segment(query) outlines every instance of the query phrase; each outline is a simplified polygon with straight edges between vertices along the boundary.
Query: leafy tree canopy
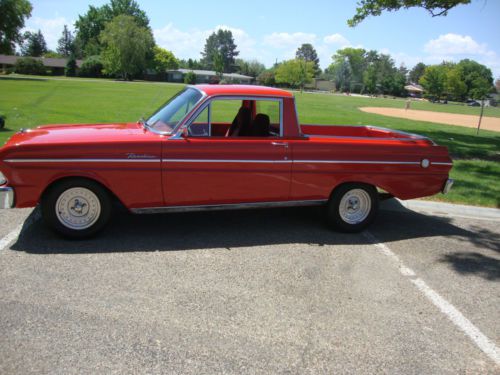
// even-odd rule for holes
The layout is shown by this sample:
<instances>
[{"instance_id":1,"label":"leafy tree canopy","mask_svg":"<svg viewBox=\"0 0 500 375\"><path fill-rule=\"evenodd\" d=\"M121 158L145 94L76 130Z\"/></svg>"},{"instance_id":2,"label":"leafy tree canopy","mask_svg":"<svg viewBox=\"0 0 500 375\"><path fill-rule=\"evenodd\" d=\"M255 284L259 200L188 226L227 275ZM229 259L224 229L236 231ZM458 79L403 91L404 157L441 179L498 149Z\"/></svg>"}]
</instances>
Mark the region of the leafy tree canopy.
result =
<instances>
[{"instance_id":1,"label":"leafy tree canopy","mask_svg":"<svg viewBox=\"0 0 500 375\"><path fill-rule=\"evenodd\" d=\"M229 73L234 71L235 61L235 57L239 55L239 51L236 50L237 47L234 41L232 33L230 30L225 30L219 29L208 37L205 44L204 50L202 51L203 63L208 67L214 68L216 70L220 67L220 60L222 60L223 72ZM216 62L219 63L219 66L215 66Z\"/></svg>"},{"instance_id":2,"label":"leafy tree canopy","mask_svg":"<svg viewBox=\"0 0 500 375\"><path fill-rule=\"evenodd\" d=\"M292 60L285 61L276 68L275 79L277 83L284 83L289 85L293 87L298 87L302 90L306 84L311 82L314 76L314 63L310 61L306 61L301 59L294 59Z\"/></svg>"},{"instance_id":3,"label":"leafy tree canopy","mask_svg":"<svg viewBox=\"0 0 500 375\"><path fill-rule=\"evenodd\" d=\"M25 32L23 37L24 39L21 49L22 55L25 56L39 57L48 51L46 43L42 33L39 29L38 32L31 32L29 31Z\"/></svg>"},{"instance_id":4,"label":"leafy tree canopy","mask_svg":"<svg viewBox=\"0 0 500 375\"><path fill-rule=\"evenodd\" d=\"M255 78L264 71L265 71L265 65L256 60L250 60L236 59L235 63L239 68L239 73L245 75L250 76Z\"/></svg>"},{"instance_id":5,"label":"leafy tree canopy","mask_svg":"<svg viewBox=\"0 0 500 375\"><path fill-rule=\"evenodd\" d=\"M119 75L124 79L132 79L134 75L141 72L146 67L146 57L148 53L154 45L154 41L149 30L144 27L140 27L132 16L125 15L121 15L114 18L111 22L107 23L105 28L101 34L100 41L103 46L103 51L102 56L104 68L106 73Z\"/></svg>"},{"instance_id":6,"label":"leafy tree canopy","mask_svg":"<svg viewBox=\"0 0 500 375\"><path fill-rule=\"evenodd\" d=\"M350 19L347 22L349 26L353 27L357 25L369 16L378 16L385 11L396 11L402 8L406 9L414 7L418 7L426 9L433 17L438 16L446 16L449 10L461 4L469 4L472 0L360 0L356 9L356 14Z\"/></svg>"},{"instance_id":7,"label":"leafy tree canopy","mask_svg":"<svg viewBox=\"0 0 500 375\"><path fill-rule=\"evenodd\" d=\"M167 70L176 69L179 67L179 62L175 56L172 52L162 48L156 45L153 49L154 58L153 56L153 63L154 67L157 72L162 73L166 72Z\"/></svg>"},{"instance_id":8,"label":"leafy tree canopy","mask_svg":"<svg viewBox=\"0 0 500 375\"><path fill-rule=\"evenodd\" d=\"M68 30L67 25L64 25L64 28L61 37L58 41L57 53L61 55L66 57L69 56L75 52L74 49L74 38L72 33Z\"/></svg>"},{"instance_id":9,"label":"leafy tree canopy","mask_svg":"<svg viewBox=\"0 0 500 375\"><path fill-rule=\"evenodd\" d=\"M32 6L30 2L26 0L0 0L0 54L13 54L15 45L22 42L22 36L19 31L24 27L25 19L30 17L32 9Z\"/></svg>"},{"instance_id":10,"label":"leafy tree canopy","mask_svg":"<svg viewBox=\"0 0 500 375\"><path fill-rule=\"evenodd\" d=\"M149 20L145 12L141 10L137 2L133 0L111 0L109 4L98 7L90 5L88 11L84 15L80 15L78 19L75 23L77 41L81 44L81 48L86 56L95 55L99 54L101 49L101 44L99 38L100 33L104 30L107 22L109 22L119 15L128 15L132 17L139 26L147 28L151 32L149 24Z\"/></svg>"},{"instance_id":11,"label":"leafy tree canopy","mask_svg":"<svg viewBox=\"0 0 500 375\"><path fill-rule=\"evenodd\" d=\"M309 61L314 63L315 78L321 74L321 70L319 66L319 59L316 51L312 45L308 43L304 44L303 44L298 48L296 52L296 58L306 60L304 61Z\"/></svg>"},{"instance_id":12,"label":"leafy tree canopy","mask_svg":"<svg viewBox=\"0 0 500 375\"><path fill-rule=\"evenodd\" d=\"M421 77L424 73L426 66L424 63L420 62L419 63L415 65L411 71L409 73L409 81L413 83L418 83Z\"/></svg>"}]
</instances>

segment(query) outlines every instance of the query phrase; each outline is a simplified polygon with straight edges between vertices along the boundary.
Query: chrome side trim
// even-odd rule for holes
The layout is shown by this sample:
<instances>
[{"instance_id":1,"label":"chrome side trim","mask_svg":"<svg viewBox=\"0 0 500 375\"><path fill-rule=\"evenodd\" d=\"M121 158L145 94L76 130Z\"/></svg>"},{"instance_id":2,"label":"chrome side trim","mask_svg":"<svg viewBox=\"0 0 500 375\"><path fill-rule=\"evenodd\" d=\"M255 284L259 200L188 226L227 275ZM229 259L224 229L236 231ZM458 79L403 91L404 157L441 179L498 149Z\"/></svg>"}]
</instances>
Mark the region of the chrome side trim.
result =
<instances>
[{"instance_id":1,"label":"chrome side trim","mask_svg":"<svg viewBox=\"0 0 500 375\"><path fill-rule=\"evenodd\" d=\"M69 163L78 162L101 163L154 163L165 162L188 163L263 163L267 164L284 163L312 164L316 163L321 164L364 164L387 165L420 165L420 162L392 161L375 161L353 160L270 160L248 159L6 159L5 162L10 163ZM435 165L452 165L452 163L431 163Z\"/></svg>"},{"instance_id":2,"label":"chrome side trim","mask_svg":"<svg viewBox=\"0 0 500 375\"><path fill-rule=\"evenodd\" d=\"M188 212L220 210L237 210L242 209L265 208L291 207L306 206L317 206L326 204L327 199L323 199L321 200L309 200L293 201L271 202L240 203L236 204L205 205L185 206L170 206L160 207L140 208L130 209L135 214L142 214L165 213Z\"/></svg>"},{"instance_id":3,"label":"chrome side trim","mask_svg":"<svg viewBox=\"0 0 500 375\"><path fill-rule=\"evenodd\" d=\"M14 206L14 199L15 195L14 190L12 187L0 187L0 209L4 209L13 208Z\"/></svg>"},{"instance_id":4,"label":"chrome side trim","mask_svg":"<svg viewBox=\"0 0 500 375\"><path fill-rule=\"evenodd\" d=\"M163 162L189 163L264 163L268 164L279 163L293 163L289 160L256 160L222 159L162 159Z\"/></svg>"},{"instance_id":5,"label":"chrome side trim","mask_svg":"<svg viewBox=\"0 0 500 375\"><path fill-rule=\"evenodd\" d=\"M453 166L453 163L443 162L431 162L431 165L438 165L449 166Z\"/></svg>"},{"instance_id":6,"label":"chrome side trim","mask_svg":"<svg viewBox=\"0 0 500 375\"><path fill-rule=\"evenodd\" d=\"M394 165L420 165L420 162L393 161L379 161L347 160L294 160L293 163L314 163L337 164L373 164Z\"/></svg>"},{"instance_id":7,"label":"chrome side trim","mask_svg":"<svg viewBox=\"0 0 500 375\"><path fill-rule=\"evenodd\" d=\"M420 165L420 162L387 161L363 161L341 160L251 160L247 159L243 160L237 159L162 159L163 162L193 163L296 163L303 164L307 163L334 164L369 164L402 165Z\"/></svg>"},{"instance_id":8,"label":"chrome side trim","mask_svg":"<svg viewBox=\"0 0 500 375\"><path fill-rule=\"evenodd\" d=\"M7 159L3 161L10 163L61 163L84 162L94 162L99 163L108 162L113 163L111 162L128 163L157 163L161 161L161 159L78 159L73 159Z\"/></svg>"}]
</instances>

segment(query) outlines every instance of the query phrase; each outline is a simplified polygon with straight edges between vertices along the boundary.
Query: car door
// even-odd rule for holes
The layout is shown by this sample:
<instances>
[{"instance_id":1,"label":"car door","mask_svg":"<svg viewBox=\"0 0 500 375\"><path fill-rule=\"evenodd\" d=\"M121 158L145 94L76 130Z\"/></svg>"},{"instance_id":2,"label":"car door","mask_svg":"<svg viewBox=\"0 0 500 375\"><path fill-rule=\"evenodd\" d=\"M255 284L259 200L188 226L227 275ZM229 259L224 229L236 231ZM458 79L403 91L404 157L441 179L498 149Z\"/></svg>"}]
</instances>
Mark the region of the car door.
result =
<instances>
[{"instance_id":1,"label":"car door","mask_svg":"<svg viewBox=\"0 0 500 375\"><path fill-rule=\"evenodd\" d=\"M213 99L200 109L182 137L174 137L165 140L163 145L162 172L164 198L166 206L207 205L287 201L289 197L291 170L288 143L281 135L283 127L282 110L282 101L278 98L255 98L226 97ZM272 111L270 122L271 133L266 136L225 136L240 106L245 105L252 107L253 117L257 114L260 102L267 102L259 107L270 107Z\"/></svg>"}]
</instances>

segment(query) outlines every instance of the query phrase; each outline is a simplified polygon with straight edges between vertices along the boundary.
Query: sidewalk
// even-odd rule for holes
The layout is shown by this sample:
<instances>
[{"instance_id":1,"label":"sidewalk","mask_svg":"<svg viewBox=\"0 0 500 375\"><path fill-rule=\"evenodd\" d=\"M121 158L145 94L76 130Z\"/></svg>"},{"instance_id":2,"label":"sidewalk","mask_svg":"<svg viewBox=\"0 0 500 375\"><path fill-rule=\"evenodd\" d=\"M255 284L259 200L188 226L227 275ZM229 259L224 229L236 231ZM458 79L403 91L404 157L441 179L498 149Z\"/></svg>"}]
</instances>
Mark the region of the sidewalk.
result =
<instances>
[{"instance_id":1,"label":"sidewalk","mask_svg":"<svg viewBox=\"0 0 500 375\"><path fill-rule=\"evenodd\" d=\"M390 199L380 203L381 210L398 211L402 212L406 209L418 212L422 212L440 216L472 218L500 221L500 209L471 206L429 201L417 200L410 200L404 201L397 199Z\"/></svg>"}]
</instances>

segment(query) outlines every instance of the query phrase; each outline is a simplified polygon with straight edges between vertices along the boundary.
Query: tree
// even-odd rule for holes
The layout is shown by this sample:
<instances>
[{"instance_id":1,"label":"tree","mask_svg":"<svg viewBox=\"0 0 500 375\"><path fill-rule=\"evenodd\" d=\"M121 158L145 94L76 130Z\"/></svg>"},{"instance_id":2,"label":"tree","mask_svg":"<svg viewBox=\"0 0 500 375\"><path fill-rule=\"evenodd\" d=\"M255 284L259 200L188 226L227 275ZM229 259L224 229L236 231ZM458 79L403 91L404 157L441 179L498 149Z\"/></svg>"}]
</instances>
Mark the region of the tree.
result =
<instances>
[{"instance_id":1,"label":"tree","mask_svg":"<svg viewBox=\"0 0 500 375\"><path fill-rule=\"evenodd\" d=\"M270 69L265 71L264 71L258 75L257 80L257 82L261 85L270 86L274 86L276 82L275 77L275 69Z\"/></svg>"},{"instance_id":2,"label":"tree","mask_svg":"<svg viewBox=\"0 0 500 375\"><path fill-rule=\"evenodd\" d=\"M362 91L363 83L363 73L367 65L366 59L367 55L365 50L360 48L352 48L348 47L337 51L335 55L332 56L333 61L328 70L333 73L336 78L337 84L337 88L343 91L351 91L358 92Z\"/></svg>"},{"instance_id":3,"label":"tree","mask_svg":"<svg viewBox=\"0 0 500 375\"><path fill-rule=\"evenodd\" d=\"M0 0L0 54L14 54L15 44L20 44L22 41L22 35L19 33L24 26L25 19L31 17L32 5L28 0Z\"/></svg>"},{"instance_id":4,"label":"tree","mask_svg":"<svg viewBox=\"0 0 500 375\"><path fill-rule=\"evenodd\" d=\"M497 79L495 82L495 86L497 93L500 93L500 79Z\"/></svg>"},{"instance_id":5,"label":"tree","mask_svg":"<svg viewBox=\"0 0 500 375\"><path fill-rule=\"evenodd\" d=\"M255 78L260 75L264 70L265 72L265 65L256 60L250 60L236 59L235 62L236 64L239 68L239 73L245 75L250 76Z\"/></svg>"},{"instance_id":6,"label":"tree","mask_svg":"<svg viewBox=\"0 0 500 375\"><path fill-rule=\"evenodd\" d=\"M100 54L102 48L99 36L101 32L105 29L106 23L111 21L116 17L120 15L129 15L134 19L138 26L147 28L151 34L149 24L149 20L145 12L140 9L138 3L133 0L111 0L109 4L106 4L100 7L89 6L87 13L80 15L78 19L75 23L76 34L76 38L85 56L88 56Z\"/></svg>"},{"instance_id":7,"label":"tree","mask_svg":"<svg viewBox=\"0 0 500 375\"><path fill-rule=\"evenodd\" d=\"M153 49L154 56L153 59L153 66L156 71L161 74L165 74L166 70L178 69L179 65L179 62L175 56L172 52L162 48L158 46L154 46Z\"/></svg>"},{"instance_id":8,"label":"tree","mask_svg":"<svg viewBox=\"0 0 500 375\"><path fill-rule=\"evenodd\" d=\"M57 53L65 57L67 57L74 53L74 38L71 32L71 31L68 30L67 25L64 25L64 27L61 38L58 41Z\"/></svg>"},{"instance_id":9,"label":"tree","mask_svg":"<svg viewBox=\"0 0 500 375\"><path fill-rule=\"evenodd\" d=\"M149 30L137 24L132 16L121 15L114 18L111 22L107 23L105 28L100 37L100 41L103 45L104 49L102 55L104 68L106 73L119 75L124 79L129 80L133 78L133 75L142 71L146 64L146 55L155 43Z\"/></svg>"},{"instance_id":10,"label":"tree","mask_svg":"<svg viewBox=\"0 0 500 375\"><path fill-rule=\"evenodd\" d=\"M69 77L73 77L76 76L76 72L77 66L76 60L74 55L70 55L67 61L67 63L65 69L65 75Z\"/></svg>"},{"instance_id":11,"label":"tree","mask_svg":"<svg viewBox=\"0 0 500 375\"><path fill-rule=\"evenodd\" d=\"M23 44L21 48L22 55L25 56L39 57L48 51L46 43L42 33L39 29L38 32L32 32L28 31L24 33L24 40Z\"/></svg>"},{"instance_id":12,"label":"tree","mask_svg":"<svg viewBox=\"0 0 500 375\"><path fill-rule=\"evenodd\" d=\"M461 69L455 65L449 67L448 71L446 73L446 92L455 100L461 101L464 100L467 94L467 86L463 80L462 75Z\"/></svg>"},{"instance_id":13,"label":"tree","mask_svg":"<svg viewBox=\"0 0 500 375\"><path fill-rule=\"evenodd\" d=\"M420 62L413 67L409 73L409 81L413 83L418 83L421 77L424 73L426 66L424 63Z\"/></svg>"},{"instance_id":14,"label":"tree","mask_svg":"<svg viewBox=\"0 0 500 375\"><path fill-rule=\"evenodd\" d=\"M434 65L426 67L424 74L421 78L419 82L430 96L439 100L442 96L446 89L446 81L447 67L442 64L440 65Z\"/></svg>"},{"instance_id":15,"label":"tree","mask_svg":"<svg viewBox=\"0 0 500 375\"><path fill-rule=\"evenodd\" d=\"M315 77L319 76L321 74L321 70L319 66L319 59L316 51L312 45L308 43L304 44L303 44L298 48L296 52L296 58L299 59L304 59L302 60L313 62L314 64Z\"/></svg>"},{"instance_id":16,"label":"tree","mask_svg":"<svg viewBox=\"0 0 500 375\"><path fill-rule=\"evenodd\" d=\"M406 9L414 7L418 7L426 9L433 17L440 16L447 16L448 11L460 4L469 4L472 0L359 0L355 15L350 19L347 22L350 27L353 27L357 25L369 16L379 16L384 11L396 11L402 8Z\"/></svg>"},{"instance_id":17,"label":"tree","mask_svg":"<svg viewBox=\"0 0 500 375\"><path fill-rule=\"evenodd\" d=\"M306 84L311 82L314 75L314 63L300 59L294 59L292 60L285 61L276 68L276 72L275 79L277 83L284 83L289 85L293 87L299 87L302 91L305 85Z\"/></svg>"},{"instance_id":18,"label":"tree","mask_svg":"<svg viewBox=\"0 0 500 375\"><path fill-rule=\"evenodd\" d=\"M224 60L222 54L223 53L218 52L213 55L213 63L214 69L219 80L219 81L222 80L224 71Z\"/></svg>"},{"instance_id":19,"label":"tree","mask_svg":"<svg viewBox=\"0 0 500 375\"><path fill-rule=\"evenodd\" d=\"M476 94L483 92L485 86L488 86L487 90L490 91L493 85L493 78L491 70L485 66L473 60L467 59L463 59L456 65L459 70L463 81L467 87L466 95L470 97L479 96L478 98L479 100L481 95Z\"/></svg>"},{"instance_id":20,"label":"tree","mask_svg":"<svg viewBox=\"0 0 500 375\"><path fill-rule=\"evenodd\" d=\"M231 31L219 29L218 31L214 32L207 38L202 55L204 64L209 67L214 67L216 56L218 56L222 59L223 65L223 72L232 72L235 64L235 57L239 55L239 51L236 50L237 47L235 43Z\"/></svg>"}]
</instances>

